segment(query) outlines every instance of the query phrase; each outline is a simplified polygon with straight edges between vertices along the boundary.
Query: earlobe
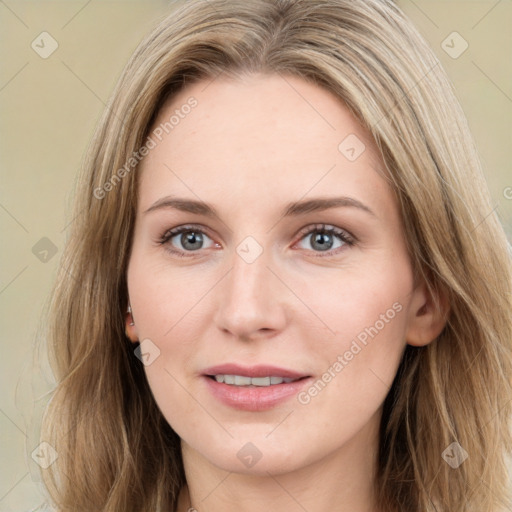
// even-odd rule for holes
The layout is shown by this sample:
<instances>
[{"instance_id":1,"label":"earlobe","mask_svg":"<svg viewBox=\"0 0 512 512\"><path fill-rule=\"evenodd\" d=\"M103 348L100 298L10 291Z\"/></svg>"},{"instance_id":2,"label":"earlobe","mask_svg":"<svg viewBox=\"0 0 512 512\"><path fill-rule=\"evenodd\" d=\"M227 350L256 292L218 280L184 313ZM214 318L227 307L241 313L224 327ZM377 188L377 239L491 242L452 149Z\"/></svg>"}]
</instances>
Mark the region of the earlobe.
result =
<instances>
[{"instance_id":1,"label":"earlobe","mask_svg":"<svg viewBox=\"0 0 512 512\"><path fill-rule=\"evenodd\" d=\"M410 316L406 336L407 344L418 347L427 345L433 341L440 335L444 328L448 319L450 308L447 293L443 290L436 290L435 298L423 282L414 291L411 303Z\"/></svg>"},{"instance_id":2,"label":"earlobe","mask_svg":"<svg viewBox=\"0 0 512 512\"><path fill-rule=\"evenodd\" d=\"M132 313L131 307L129 304L125 315L125 333L132 343L135 343L139 341L135 324Z\"/></svg>"}]
</instances>

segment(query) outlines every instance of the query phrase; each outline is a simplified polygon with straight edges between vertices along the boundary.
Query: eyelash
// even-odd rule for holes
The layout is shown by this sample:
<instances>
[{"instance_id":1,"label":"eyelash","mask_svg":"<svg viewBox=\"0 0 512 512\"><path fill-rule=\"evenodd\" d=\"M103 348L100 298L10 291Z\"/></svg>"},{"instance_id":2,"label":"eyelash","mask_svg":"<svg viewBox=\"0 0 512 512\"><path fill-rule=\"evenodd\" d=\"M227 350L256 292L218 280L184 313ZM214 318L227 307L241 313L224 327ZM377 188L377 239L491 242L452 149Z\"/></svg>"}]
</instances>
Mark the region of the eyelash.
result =
<instances>
[{"instance_id":1,"label":"eyelash","mask_svg":"<svg viewBox=\"0 0 512 512\"><path fill-rule=\"evenodd\" d=\"M320 251L308 251L319 253L314 257L328 257L338 253L344 246L354 246L356 242L356 238L346 231L336 227L323 224L318 224L313 226L308 226L299 232L299 241L316 232L336 236L343 242L343 246L326 251L322 255ZM192 225L184 225L167 231L159 238L158 243L161 245L168 245L166 250L172 254L179 257L195 257L194 252L200 251L188 251L184 252L174 249L168 242L175 236L185 232L189 232L200 233L209 236L200 226Z\"/></svg>"}]
</instances>

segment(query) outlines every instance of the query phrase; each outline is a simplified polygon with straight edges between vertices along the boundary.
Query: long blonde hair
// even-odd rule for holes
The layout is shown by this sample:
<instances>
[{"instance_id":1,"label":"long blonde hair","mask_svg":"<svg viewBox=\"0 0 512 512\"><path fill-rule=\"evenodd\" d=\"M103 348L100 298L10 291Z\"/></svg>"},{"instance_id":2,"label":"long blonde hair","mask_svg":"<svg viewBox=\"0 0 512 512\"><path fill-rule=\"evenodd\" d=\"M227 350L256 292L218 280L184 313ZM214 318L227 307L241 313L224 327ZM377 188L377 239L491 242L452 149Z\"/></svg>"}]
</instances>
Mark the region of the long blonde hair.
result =
<instances>
[{"instance_id":1,"label":"long blonde hair","mask_svg":"<svg viewBox=\"0 0 512 512\"><path fill-rule=\"evenodd\" d=\"M152 396L142 366L123 330L127 299L126 275L137 203L137 165L127 164L145 143L156 114L166 100L191 82L224 74L235 77L254 72L297 76L335 93L373 135L398 198L413 267L427 283L434 298L442 292L450 304L450 315L442 335L425 347L407 347L397 375L384 404L375 485L382 511L452 512L508 510L506 455L511 451L512 368L511 265L505 234L491 205L475 146L451 85L433 51L391 0L189 0L164 18L142 42L126 66L89 147L76 194L76 208L52 301L48 343L57 385L44 417L42 438L56 448L59 457L42 475L58 511L147 512L175 510L178 493L185 481L179 439L160 412ZM458 468L447 463L443 455L453 442L469 456Z\"/></svg>"}]
</instances>

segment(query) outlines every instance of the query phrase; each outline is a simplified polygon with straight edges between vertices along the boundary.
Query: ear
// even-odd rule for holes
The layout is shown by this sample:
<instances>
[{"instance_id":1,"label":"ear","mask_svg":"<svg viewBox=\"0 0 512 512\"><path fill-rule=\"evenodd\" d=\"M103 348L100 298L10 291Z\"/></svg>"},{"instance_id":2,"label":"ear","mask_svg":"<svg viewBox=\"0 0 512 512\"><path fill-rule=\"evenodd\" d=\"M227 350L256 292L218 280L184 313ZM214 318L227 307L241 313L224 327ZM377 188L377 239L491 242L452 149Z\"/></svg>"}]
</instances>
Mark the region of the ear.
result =
<instances>
[{"instance_id":1,"label":"ear","mask_svg":"<svg viewBox=\"0 0 512 512\"><path fill-rule=\"evenodd\" d=\"M130 306L128 306L125 315L125 333L132 343L135 343L139 341L136 326L134 322L132 311Z\"/></svg>"},{"instance_id":2,"label":"ear","mask_svg":"<svg viewBox=\"0 0 512 512\"><path fill-rule=\"evenodd\" d=\"M449 317L450 307L446 291L441 289L431 292L426 285L424 280L416 286L413 292L406 335L406 340L407 344L418 347L427 345L437 338L444 328Z\"/></svg>"}]
</instances>

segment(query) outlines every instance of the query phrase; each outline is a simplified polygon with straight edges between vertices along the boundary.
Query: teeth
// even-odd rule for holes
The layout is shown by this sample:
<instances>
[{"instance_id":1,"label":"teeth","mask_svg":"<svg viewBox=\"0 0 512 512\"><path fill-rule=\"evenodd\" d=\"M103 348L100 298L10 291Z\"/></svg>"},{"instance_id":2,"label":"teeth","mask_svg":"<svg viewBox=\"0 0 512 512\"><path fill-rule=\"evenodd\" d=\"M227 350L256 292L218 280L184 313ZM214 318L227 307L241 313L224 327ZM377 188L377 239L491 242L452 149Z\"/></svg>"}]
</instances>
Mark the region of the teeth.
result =
<instances>
[{"instance_id":1,"label":"teeth","mask_svg":"<svg viewBox=\"0 0 512 512\"><path fill-rule=\"evenodd\" d=\"M271 378L269 377L261 377L257 378L252 378L250 383L256 386L270 386L271 382Z\"/></svg>"},{"instance_id":2,"label":"teeth","mask_svg":"<svg viewBox=\"0 0 512 512\"><path fill-rule=\"evenodd\" d=\"M233 375L225 375L224 378L224 383L234 385L235 383L235 376Z\"/></svg>"},{"instance_id":3,"label":"teeth","mask_svg":"<svg viewBox=\"0 0 512 512\"><path fill-rule=\"evenodd\" d=\"M240 376L236 375L238 376L234 376L234 384L238 386L245 385L250 385L252 379L249 377L244 376Z\"/></svg>"},{"instance_id":4,"label":"teeth","mask_svg":"<svg viewBox=\"0 0 512 512\"><path fill-rule=\"evenodd\" d=\"M244 386L256 386L263 387L285 383L289 383L299 379L277 377L279 376L258 377L252 378L247 376L231 375L215 375L215 380L220 383L224 383L229 385Z\"/></svg>"}]
</instances>

